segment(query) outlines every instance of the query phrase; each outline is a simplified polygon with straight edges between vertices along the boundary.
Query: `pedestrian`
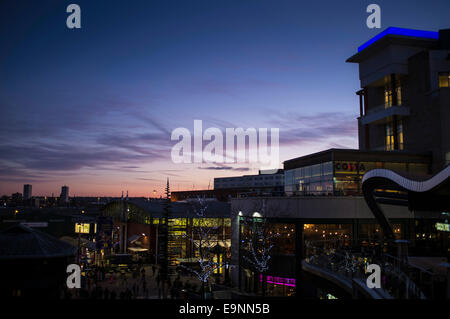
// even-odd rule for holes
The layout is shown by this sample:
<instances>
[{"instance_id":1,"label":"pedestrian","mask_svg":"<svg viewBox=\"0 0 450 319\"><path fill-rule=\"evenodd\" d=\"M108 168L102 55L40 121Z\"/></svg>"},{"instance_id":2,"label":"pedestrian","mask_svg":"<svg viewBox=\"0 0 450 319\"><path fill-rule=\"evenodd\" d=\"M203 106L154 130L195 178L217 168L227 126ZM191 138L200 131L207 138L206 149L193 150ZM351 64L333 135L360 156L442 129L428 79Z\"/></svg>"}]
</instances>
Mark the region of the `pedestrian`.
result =
<instances>
[{"instance_id":1,"label":"pedestrian","mask_svg":"<svg viewBox=\"0 0 450 319\"><path fill-rule=\"evenodd\" d=\"M154 265L152 265L152 277L154 277L156 269L156 266Z\"/></svg>"},{"instance_id":2,"label":"pedestrian","mask_svg":"<svg viewBox=\"0 0 450 319\"><path fill-rule=\"evenodd\" d=\"M144 280L142 282L143 291L145 294L146 286L146 281L144 277Z\"/></svg>"}]
</instances>

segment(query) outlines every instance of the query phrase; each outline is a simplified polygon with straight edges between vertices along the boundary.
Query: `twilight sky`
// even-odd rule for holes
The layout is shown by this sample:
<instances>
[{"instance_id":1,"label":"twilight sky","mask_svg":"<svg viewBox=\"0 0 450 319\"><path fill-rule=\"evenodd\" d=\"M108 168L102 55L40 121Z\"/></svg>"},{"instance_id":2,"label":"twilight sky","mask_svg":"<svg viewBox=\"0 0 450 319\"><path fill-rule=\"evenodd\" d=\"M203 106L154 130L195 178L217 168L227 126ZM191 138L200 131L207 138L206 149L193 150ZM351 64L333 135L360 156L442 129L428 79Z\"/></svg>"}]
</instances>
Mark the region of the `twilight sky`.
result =
<instances>
[{"instance_id":1,"label":"twilight sky","mask_svg":"<svg viewBox=\"0 0 450 319\"><path fill-rule=\"evenodd\" d=\"M446 0L344 0L303 1L267 0L161 0L157 1L55 0L38 1L2 0L0 4L0 195L21 192L24 183L33 184L33 195L59 195L61 185L68 184L72 196L119 196L122 190L128 190L131 196L153 196L153 190L161 195L166 178L170 178L172 190L205 189L217 177L257 173L257 167L243 164L173 164L169 153L175 142L170 140L171 130L182 126L193 132L194 119L203 120L203 128L280 128L280 166L284 160L333 147L357 148L357 130L358 100L355 93L359 88L357 65L344 63L347 58L357 52L357 47L389 26L435 31L449 27L450 1ZM382 14L382 29L366 28L366 7L371 3L380 4ZM66 8L71 2L81 6L81 29L68 29Z\"/></svg>"}]
</instances>

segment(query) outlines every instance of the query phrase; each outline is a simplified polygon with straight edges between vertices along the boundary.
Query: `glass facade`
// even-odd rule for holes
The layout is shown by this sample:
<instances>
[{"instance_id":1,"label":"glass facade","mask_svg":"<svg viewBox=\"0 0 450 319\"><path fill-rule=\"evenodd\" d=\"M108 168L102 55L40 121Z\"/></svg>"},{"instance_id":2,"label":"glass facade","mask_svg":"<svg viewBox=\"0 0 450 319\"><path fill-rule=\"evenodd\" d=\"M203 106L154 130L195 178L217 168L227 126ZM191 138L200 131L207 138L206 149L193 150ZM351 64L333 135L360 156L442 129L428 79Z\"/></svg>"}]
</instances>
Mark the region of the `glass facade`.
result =
<instances>
[{"instance_id":1,"label":"glass facade","mask_svg":"<svg viewBox=\"0 0 450 319\"><path fill-rule=\"evenodd\" d=\"M333 195L333 163L331 162L324 163L303 167L285 171L285 193L290 194L317 195Z\"/></svg>"},{"instance_id":2,"label":"glass facade","mask_svg":"<svg viewBox=\"0 0 450 319\"><path fill-rule=\"evenodd\" d=\"M383 162L349 161L330 161L323 163L297 168L285 171L285 192L287 196L315 196L344 196L361 195L361 184L362 176L370 170L378 168L384 168L396 171L411 172L417 174L428 174L428 165L424 163L405 163Z\"/></svg>"},{"instance_id":3,"label":"glass facade","mask_svg":"<svg viewBox=\"0 0 450 319\"><path fill-rule=\"evenodd\" d=\"M198 252L192 244L192 241L197 244L200 239L199 234L199 227L209 231L207 238L203 238L204 246L206 241L211 249L218 245L228 251L231 246L231 222L230 218L172 218L168 220L169 228L169 250L171 254L175 259L184 258L189 258L198 257ZM147 217L144 223L149 224L157 225L165 223L163 218L153 218Z\"/></svg>"}]
</instances>

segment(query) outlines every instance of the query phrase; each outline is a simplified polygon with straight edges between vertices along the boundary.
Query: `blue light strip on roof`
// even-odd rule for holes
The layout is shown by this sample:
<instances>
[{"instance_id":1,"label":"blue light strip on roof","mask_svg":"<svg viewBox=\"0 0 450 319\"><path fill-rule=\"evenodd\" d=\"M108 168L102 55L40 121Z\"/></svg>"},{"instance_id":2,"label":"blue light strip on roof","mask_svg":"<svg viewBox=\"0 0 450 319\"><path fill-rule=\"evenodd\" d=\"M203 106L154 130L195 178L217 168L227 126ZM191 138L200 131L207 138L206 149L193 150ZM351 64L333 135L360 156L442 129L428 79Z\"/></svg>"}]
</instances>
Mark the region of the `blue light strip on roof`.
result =
<instances>
[{"instance_id":1,"label":"blue light strip on roof","mask_svg":"<svg viewBox=\"0 0 450 319\"><path fill-rule=\"evenodd\" d=\"M358 52L360 52L378 40L382 38L387 35L398 35L414 37L418 38L439 39L439 32L408 29L392 27L390 27L385 30L374 37L359 47L358 48Z\"/></svg>"}]
</instances>

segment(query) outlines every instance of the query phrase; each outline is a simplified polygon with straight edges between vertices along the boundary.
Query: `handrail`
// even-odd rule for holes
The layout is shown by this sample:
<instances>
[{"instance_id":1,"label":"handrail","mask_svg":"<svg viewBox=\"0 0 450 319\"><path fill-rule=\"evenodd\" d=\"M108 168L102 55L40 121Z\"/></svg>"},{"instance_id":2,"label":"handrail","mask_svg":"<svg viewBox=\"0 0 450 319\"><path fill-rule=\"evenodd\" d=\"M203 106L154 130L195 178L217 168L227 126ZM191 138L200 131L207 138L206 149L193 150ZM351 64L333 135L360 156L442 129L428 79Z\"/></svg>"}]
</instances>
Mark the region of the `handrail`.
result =
<instances>
[{"instance_id":1,"label":"handrail","mask_svg":"<svg viewBox=\"0 0 450 319\"><path fill-rule=\"evenodd\" d=\"M402 270L386 260L386 257L391 258L391 255L383 255L379 257L372 255L366 255L353 253L348 250L336 248L327 248L315 246L312 242L306 241L306 254L305 262L315 266L332 272L344 278L353 280L354 278L358 278L364 281L366 277L365 269L366 265L365 260L369 263L376 263L381 267L385 275L392 276L402 282L406 285L406 291L402 292L398 289L402 286L395 282L391 282L388 280L383 280L383 289L387 291L391 294L394 293L397 298L416 298L425 299L425 296L421 290ZM307 253L312 250L312 254Z\"/></svg>"}]
</instances>

